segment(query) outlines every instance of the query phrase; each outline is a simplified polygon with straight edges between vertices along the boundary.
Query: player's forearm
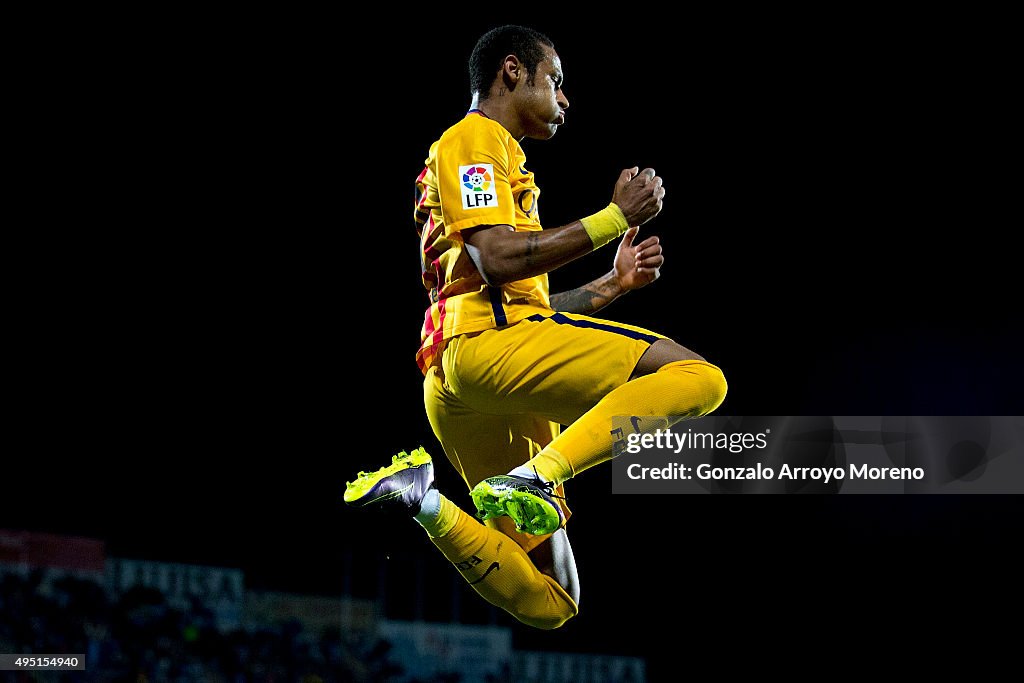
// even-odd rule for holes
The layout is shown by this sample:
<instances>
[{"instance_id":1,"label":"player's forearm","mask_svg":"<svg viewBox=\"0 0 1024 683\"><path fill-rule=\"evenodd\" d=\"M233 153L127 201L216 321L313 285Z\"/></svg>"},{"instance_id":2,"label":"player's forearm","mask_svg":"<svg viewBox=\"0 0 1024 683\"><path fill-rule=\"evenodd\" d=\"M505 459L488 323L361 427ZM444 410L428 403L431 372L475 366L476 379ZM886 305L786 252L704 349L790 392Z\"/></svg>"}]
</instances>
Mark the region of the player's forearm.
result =
<instances>
[{"instance_id":1,"label":"player's forearm","mask_svg":"<svg viewBox=\"0 0 1024 683\"><path fill-rule=\"evenodd\" d=\"M567 225L540 231L524 232L487 230L488 235L473 236L466 241L471 246L470 253L488 284L495 286L547 273L594 250L594 244L580 221L576 221Z\"/></svg>"},{"instance_id":2,"label":"player's forearm","mask_svg":"<svg viewBox=\"0 0 1024 683\"><path fill-rule=\"evenodd\" d=\"M556 311L583 314L591 314L605 307L623 293L613 272L609 273L584 286L564 292L552 294L550 298L551 307Z\"/></svg>"}]
</instances>

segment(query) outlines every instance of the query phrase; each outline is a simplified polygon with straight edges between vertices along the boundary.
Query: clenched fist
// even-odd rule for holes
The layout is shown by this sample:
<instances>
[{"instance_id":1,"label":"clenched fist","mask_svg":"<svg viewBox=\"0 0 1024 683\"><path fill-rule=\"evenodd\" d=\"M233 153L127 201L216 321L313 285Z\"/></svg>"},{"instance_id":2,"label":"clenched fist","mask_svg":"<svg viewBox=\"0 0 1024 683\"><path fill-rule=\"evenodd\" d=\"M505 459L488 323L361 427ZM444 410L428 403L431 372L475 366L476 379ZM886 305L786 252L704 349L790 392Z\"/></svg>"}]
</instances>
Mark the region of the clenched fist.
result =
<instances>
[{"instance_id":1,"label":"clenched fist","mask_svg":"<svg viewBox=\"0 0 1024 683\"><path fill-rule=\"evenodd\" d=\"M638 226L643 224L660 213L665 192L661 178L656 175L654 169L648 168L638 172L638 167L622 170L615 185L612 200L622 211L630 226Z\"/></svg>"}]
</instances>

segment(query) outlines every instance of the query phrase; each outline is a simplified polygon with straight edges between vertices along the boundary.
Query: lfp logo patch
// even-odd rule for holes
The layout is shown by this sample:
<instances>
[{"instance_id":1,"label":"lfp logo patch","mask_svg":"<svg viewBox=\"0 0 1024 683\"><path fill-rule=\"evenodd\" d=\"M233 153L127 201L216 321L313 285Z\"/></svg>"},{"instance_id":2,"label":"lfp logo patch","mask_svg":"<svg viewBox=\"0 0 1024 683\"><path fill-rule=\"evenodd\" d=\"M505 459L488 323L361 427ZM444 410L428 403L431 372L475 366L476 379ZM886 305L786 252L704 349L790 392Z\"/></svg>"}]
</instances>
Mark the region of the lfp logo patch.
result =
<instances>
[{"instance_id":1,"label":"lfp logo patch","mask_svg":"<svg viewBox=\"0 0 1024 683\"><path fill-rule=\"evenodd\" d=\"M463 205L463 209L488 208L494 207L498 205L496 192L494 191L493 170L492 164L474 164L466 166L460 166L458 170L460 174Z\"/></svg>"}]
</instances>

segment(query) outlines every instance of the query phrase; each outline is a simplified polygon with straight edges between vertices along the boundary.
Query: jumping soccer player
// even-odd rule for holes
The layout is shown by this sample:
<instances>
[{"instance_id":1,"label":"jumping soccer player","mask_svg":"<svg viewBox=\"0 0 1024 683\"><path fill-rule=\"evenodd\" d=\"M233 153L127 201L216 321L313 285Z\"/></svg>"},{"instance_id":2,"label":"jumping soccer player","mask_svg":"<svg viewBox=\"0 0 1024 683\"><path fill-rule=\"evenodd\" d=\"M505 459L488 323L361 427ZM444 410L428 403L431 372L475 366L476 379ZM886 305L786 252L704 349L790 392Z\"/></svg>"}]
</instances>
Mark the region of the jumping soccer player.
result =
<instances>
[{"instance_id":1,"label":"jumping soccer player","mask_svg":"<svg viewBox=\"0 0 1024 683\"><path fill-rule=\"evenodd\" d=\"M716 410L726 395L726 382L720 369L665 336L640 328L588 316L623 294L654 282L665 260L657 236L635 243L640 226L659 214L666 191L653 169L626 168L615 182L610 204L596 213L561 227L542 229L534 174L526 169L521 139L549 140L564 121L569 102L562 90L563 70L552 42L541 33L519 26L501 26L482 35L470 56L471 109L430 147L423 172L417 177L415 216L420 236L422 279L430 297L417 360L424 373L424 398L427 417L450 462L466 481L481 521L460 509L434 487L432 458L421 448L394 456L390 465L349 482L344 498L351 505L397 505L412 514L435 544L482 597L533 627L555 629L577 613L579 597L578 573L564 526L572 513L565 503L563 482L614 456L613 416L662 416L659 427ZM610 273L578 289L549 296L547 273L621 237Z\"/></svg>"}]
</instances>

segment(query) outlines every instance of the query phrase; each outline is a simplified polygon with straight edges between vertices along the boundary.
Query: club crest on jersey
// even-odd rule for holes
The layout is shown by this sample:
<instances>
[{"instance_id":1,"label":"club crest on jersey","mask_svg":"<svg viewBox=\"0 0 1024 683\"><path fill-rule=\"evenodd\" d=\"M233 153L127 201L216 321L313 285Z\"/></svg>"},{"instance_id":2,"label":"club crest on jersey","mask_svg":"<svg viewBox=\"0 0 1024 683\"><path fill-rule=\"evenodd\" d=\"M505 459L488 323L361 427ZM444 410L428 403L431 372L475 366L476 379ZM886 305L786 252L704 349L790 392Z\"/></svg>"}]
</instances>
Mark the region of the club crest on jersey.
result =
<instances>
[{"instance_id":1,"label":"club crest on jersey","mask_svg":"<svg viewBox=\"0 0 1024 683\"><path fill-rule=\"evenodd\" d=\"M464 209L487 208L496 207L498 203L497 195L493 178L493 164L473 164L459 167L460 185L463 207Z\"/></svg>"}]
</instances>

